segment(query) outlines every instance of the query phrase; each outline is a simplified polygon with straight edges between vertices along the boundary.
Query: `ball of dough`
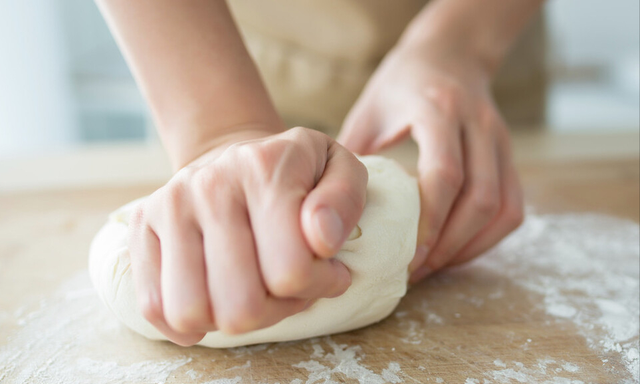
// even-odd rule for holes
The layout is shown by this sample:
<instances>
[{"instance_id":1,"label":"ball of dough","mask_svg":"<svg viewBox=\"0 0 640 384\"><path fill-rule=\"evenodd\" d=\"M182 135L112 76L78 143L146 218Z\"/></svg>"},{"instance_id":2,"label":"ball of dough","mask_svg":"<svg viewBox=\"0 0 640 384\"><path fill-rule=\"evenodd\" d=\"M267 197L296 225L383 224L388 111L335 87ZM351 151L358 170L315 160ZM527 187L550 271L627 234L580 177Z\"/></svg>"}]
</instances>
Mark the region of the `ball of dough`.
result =
<instances>
[{"instance_id":1,"label":"ball of dough","mask_svg":"<svg viewBox=\"0 0 640 384\"><path fill-rule=\"evenodd\" d=\"M376 156L367 156L360 159L368 169L369 177L365 208L359 223L336 257L351 270L352 284L344 294L335 298L319 300L308 309L267 328L239 335L228 335L218 331L208 333L198 344L209 347L222 348L269 342L288 341L353 330L380 321L392 312L406 292L408 276L407 268L414 255L420 207L417 182L394 161ZM164 336L146 321L137 307L127 245L127 228L129 215L143 199L139 199L124 206L111 214L108 221L92 241L89 258L89 269L92 281L102 300L120 321L133 330L150 339L167 340Z\"/></svg>"}]
</instances>

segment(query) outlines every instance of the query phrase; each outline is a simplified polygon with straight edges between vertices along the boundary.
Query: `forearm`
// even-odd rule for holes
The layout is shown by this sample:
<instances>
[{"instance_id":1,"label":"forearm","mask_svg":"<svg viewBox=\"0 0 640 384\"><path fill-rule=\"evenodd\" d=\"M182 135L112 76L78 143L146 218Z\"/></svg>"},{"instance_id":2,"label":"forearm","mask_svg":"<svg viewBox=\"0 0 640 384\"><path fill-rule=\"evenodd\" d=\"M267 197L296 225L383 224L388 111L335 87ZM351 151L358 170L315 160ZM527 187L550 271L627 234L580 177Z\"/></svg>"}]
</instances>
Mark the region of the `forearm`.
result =
<instances>
[{"instance_id":1,"label":"forearm","mask_svg":"<svg viewBox=\"0 0 640 384\"><path fill-rule=\"evenodd\" d=\"M242 135L242 130L253 130L275 132L283 130L284 126L273 106L253 62L247 52L224 0L97 0L153 113L161 138L170 155L174 168L180 168L229 136Z\"/></svg>"},{"instance_id":2,"label":"forearm","mask_svg":"<svg viewBox=\"0 0 640 384\"><path fill-rule=\"evenodd\" d=\"M509 50L521 32L539 9L544 0L435 0L424 8L414 19L406 30L399 43L400 47L412 49L428 46L441 48L443 52L449 52L463 58L475 60L490 74L495 73Z\"/></svg>"}]
</instances>

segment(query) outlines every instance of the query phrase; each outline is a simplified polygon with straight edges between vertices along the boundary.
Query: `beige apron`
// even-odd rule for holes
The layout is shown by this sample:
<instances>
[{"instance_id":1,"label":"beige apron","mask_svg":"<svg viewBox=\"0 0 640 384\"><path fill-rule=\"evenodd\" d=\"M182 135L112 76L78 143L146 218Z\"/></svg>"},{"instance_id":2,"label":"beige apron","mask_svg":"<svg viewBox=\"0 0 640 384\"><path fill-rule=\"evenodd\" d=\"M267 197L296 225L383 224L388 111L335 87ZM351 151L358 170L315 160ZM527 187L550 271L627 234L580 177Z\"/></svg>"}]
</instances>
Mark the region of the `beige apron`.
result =
<instances>
[{"instance_id":1,"label":"beige apron","mask_svg":"<svg viewBox=\"0 0 640 384\"><path fill-rule=\"evenodd\" d=\"M370 76L386 53L396 42L409 22L426 4L424 0L232 0L229 4L250 52L256 63L276 106L289 125L303 125L335 134ZM541 121L544 110L544 66L542 29L539 21L523 39L507 62L494 87L497 99L509 121L518 124L535 124Z\"/></svg>"}]
</instances>

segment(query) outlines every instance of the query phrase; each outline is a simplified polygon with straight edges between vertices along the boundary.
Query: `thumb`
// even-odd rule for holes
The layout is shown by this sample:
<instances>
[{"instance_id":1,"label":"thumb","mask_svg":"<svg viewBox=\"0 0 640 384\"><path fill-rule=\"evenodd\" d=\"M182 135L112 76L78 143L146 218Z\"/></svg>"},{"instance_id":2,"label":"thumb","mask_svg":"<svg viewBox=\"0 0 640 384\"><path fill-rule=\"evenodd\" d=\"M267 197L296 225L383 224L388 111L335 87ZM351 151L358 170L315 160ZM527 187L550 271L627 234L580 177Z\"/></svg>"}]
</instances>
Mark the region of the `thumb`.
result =
<instances>
[{"instance_id":1,"label":"thumb","mask_svg":"<svg viewBox=\"0 0 640 384\"><path fill-rule=\"evenodd\" d=\"M309 246L317 256L328 258L336 254L359 220L364 209L368 174L364 165L351 153L337 143L332 141L328 148L327 160L324 171L319 181L314 189L310 191L303 202L301 212L301 220L303 232Z\"/></svg>"}]
</instances>

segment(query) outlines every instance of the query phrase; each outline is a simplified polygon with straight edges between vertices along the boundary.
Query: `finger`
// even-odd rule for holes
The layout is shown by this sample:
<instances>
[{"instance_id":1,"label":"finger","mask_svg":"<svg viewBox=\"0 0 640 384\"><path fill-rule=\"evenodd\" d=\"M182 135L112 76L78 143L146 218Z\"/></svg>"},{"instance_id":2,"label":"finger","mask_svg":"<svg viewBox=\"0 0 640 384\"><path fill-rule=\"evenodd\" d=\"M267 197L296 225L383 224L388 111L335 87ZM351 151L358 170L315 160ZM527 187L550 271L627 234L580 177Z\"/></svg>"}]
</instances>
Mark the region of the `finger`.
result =
<instances>
[{"instance_id":1,"label":"finger","mask_svg":"<svg viewBox=\"0 0 640 384\"><path fill-rule=\"evenodd\" d=\"M337 141L347 149L355 153L362 155L371 154L392 146L397 144L407 139L410 133L410 125L404 123L407 117L399 113L399 117L390 121L383 122L376 117L375 113L371 111L365 106L370 104L363 103L361 107L359 103L354 107L346 119L342 129L338 136Z\"/></svg>"},{"instance_id":2,"label":"finger","mask_svg":"<svg viewBox=\"0 0 640 384\"><path fill-rule=\"evenodd\" d=\"M473 127L465 131L464 139L466 156L465 161L465 168L467 176L463 190L452 211L439 238L437 243L428 256L426 264L431 271L438 270L444 266L473 238L495 217L500 208L500 182L499 167L496 144L493 135L481 131L480 127Z\"/></svg>"},{"instance_id":3,"label":"finger","mask_svg":"<svg viewBox=\"0 0 640 384\"><path fill-rule=\"evenodd\" d=\"M365 107L366 103L358 101L347 116L337 139L339 143L352 152L362 155L369 154L374 152L372 145L380 133L380 127L373 114L369 109Z\"/></svg>"},{"instance_id":4,"label":"finger","mask_svg":"<svg viewBox=\"0 0 640 384\"><path fill-rule=\"evenodd\" d=\"M302 201L306 192L287 189L273 192L278 195L277 200L268 198L262 202L260 210L252 210L251 217L261 270L268 290L272 295L282 298L309 298L334 297L343 293L351 283L350 273L346 267L335 259L327 260L316 258L309 248L303 235L300 220Z\"/></svg>"},{"instance_id":5,"label":"finger","mask_svg":"<svg viewBox=\"0 0 640 384\"><path fill-rule=\"evenodd\" d=\"M210 294L215 310L216 324L221 331L228 334L238 334L270 326L302 310L307 301L294 299L277 299L269 296L267 292L260 274L253 236L246 210L241 204L234 203L231 199L226 205L216 205L216 209L211 208L207 210L208 214L202 218L206 266Z\"/></svg>"},{"instance_id":6,"label":"finger","mask_svg":"<svg viewBox=\"0 0 640 384\"><path fill-rule=\"evenodd\" d=\"M510 157L502 161L503 167L502 190L503 202L500 211L490 224L485 227L477 236L464 247L451 263L453 265L464 263L476 257L491 248L520 225L524 219L523 206L524 206L522 190L517 173L511 162Z\"/></svg>"},{"instance_id":7,"label":"finger","mask_svg":"<svg viewBox=\"0 0 640 384\"><path fill-rule=\"evenodd\" d=\"M313 186L315 177L319 180L326 162L328 143L326 136L314 133L310 141L309 150L315 151L316 165L317 169L300 171L294 168L276 171L280 175L287 175L286 179L274 181L267 186L246 186L248 209L253 230L260 267L266 286L270 294L282 298L309 298L334 297L343 293L351 283L350 273L343 264L335 260L323 260L314 256L304 237L301 225L301 207L304 199ZM298 130L298 144L306 142L310 137L306 132ZM294 148L289 152L295 156L301 156ZM296 164L293 160L285 164Z\"/></svg>"},{"instance_id":8,"label":"finger","mask_svg":"<svg viewBox=\"0 0 640 384\"><path fill-rule=\"evenodd\" d=\"M313 252L318 256L328 258L336 254L358 222L362 214L365 204L368 175L366 168L356 157L336 142L332 142L328 150L326 166L320 179L316 186L306 197L302 205L301 219L304 235Z\"/></svg>"},{"instance_id":9,"label":"finger","mask_svg":"<svg viewBox=\"0 0 640 384\"><path fill-rule=\"evenodd\" d=\"M161 236L162 240L161 245L162 261L161 280L164 315L168 325L174 330L180 333L207 332L215 330L210 306L206 281L204 255L200 230L193 224L177 218L173 220L166 220L165 225L162 229Z\"/></svg>"},{"instance_id":10,"label":"finger","mask_svg":"<svg viewBox=\"0 0 640 384\"><path fill-rule=\"evenodd\" d=\"M144 221L141 207L132 216L129 235L129 249L131 256L131 263L132 273L138 306L146 320L170 340L177 344L185 346L192 345L201 340L204 334L181 334L171 329L167 324L164 318L161 290L161 263L160 242L156 234Z\"/></svg>"},{"instance_id":11,"label":"finger","mask_svg":"<svg viewBox=\"0 0 640 384\"><path fill-rule=\"evenodd\" d=\"M464 174L463 158L461 145L460 128L455 120L435 111L424 114L412 128L411 133L419 148L418 170L421 195L421 210L418 237L418 245L422 245L426 251L435 245L447 217L461 189L465 175Z\"/></svg>"}]
</instances>

